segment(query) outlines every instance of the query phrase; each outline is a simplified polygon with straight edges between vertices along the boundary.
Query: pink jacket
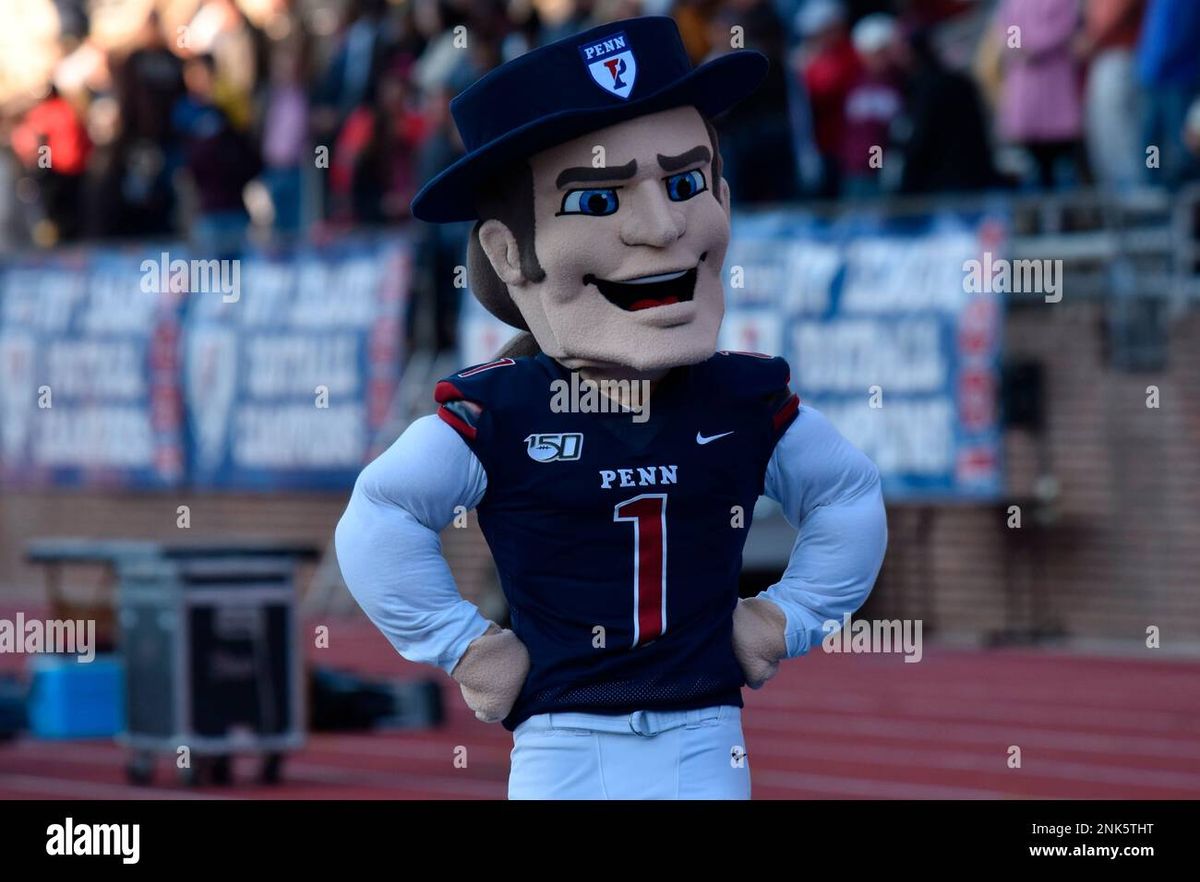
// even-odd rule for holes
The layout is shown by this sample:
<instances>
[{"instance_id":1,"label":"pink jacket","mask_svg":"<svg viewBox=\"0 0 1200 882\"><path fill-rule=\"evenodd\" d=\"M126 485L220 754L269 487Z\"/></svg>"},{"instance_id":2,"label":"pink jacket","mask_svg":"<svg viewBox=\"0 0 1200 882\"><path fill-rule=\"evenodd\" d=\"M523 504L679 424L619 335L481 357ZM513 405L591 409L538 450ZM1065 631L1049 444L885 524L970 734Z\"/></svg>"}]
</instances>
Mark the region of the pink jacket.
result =
<instances>
[{"instance_id":1,"label":"pink jacket","mask_svg":"<svg viewBox=\"0 0 1200 882\"><path fill-rule=\"evenodd\" d=\"M1080 69L1070 43L1080 27L1079 0L1003 0L997 12L992 39L999 40L1004 73L998 112L999 134L1004 140L1017 143L1077 139L1082 133L1082 103ZM1009 48L1009 29L1015 26L1020 29L1020 49Z\"/></svg>"}]
</instances>

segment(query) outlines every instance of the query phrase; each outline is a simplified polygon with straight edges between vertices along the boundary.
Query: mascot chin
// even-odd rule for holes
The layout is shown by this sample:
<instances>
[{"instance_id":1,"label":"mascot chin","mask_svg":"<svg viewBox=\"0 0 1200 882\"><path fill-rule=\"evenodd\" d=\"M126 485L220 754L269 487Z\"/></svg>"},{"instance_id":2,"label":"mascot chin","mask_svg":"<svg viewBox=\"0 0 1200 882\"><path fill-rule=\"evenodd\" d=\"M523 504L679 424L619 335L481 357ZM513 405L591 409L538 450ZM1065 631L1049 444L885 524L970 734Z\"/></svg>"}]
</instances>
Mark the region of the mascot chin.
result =
<instances>
[{"instance_id":1,"label":"mascot chin","mask_svg":"<svg viewBox=\"0 0 1200 882\"><path fill-rule=\"evenodd\" d=\"M436 384L437 413L418 420L360 476L335 538L346 585L404 658L439 666L455 679L475 716L514 732L509 798L749 798L750 766L741 720L742 687L760 688L784 659L804 654L866 599L883 559L886 523L877 469L816 411L798 402L783 358L715 349L723 314L722 268L730 238L731 191L722 177L717 133L709 120L755 90L768 64L756 51L731 51L693 70L671 18L647 17L614 22L531 51L488 73L450 105L468 153L421 189L411 206L415 217L431 222L475 221L467 252L472 291L493 314L522 332L491 362L466 368ZM476 511L511 612L511 630L489 621L460 596L440 550L439 533L463 509ZM738 600L742 550L758 496L773 498L799 532L782 580L754 598Z\"/></svg>"}]
</instances>

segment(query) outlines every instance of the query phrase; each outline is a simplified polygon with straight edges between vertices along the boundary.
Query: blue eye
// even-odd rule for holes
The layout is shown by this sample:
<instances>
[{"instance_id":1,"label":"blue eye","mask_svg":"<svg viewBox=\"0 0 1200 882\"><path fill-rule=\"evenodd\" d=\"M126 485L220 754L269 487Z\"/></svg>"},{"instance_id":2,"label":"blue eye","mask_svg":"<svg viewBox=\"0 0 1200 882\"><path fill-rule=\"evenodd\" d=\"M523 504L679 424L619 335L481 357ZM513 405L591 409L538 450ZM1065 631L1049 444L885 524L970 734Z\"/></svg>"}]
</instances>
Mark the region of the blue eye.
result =
<instances>
[{"instance_id":1,"label":"blue eye","mask_svg":"<svg viewBox=\"0 0 1200 882\"><path fill-rule=\"evenodd\" d=\"M678 202L686 201L707 189L706 181L702 171L698 169L677 174L665 178L667 190L670 200Z\"/></svg>"},{"instance_id":2,"label":"blue eye","mask_svg":"<svg viewBox=\"0 0 1200 882\"><path fill-rule=\"evenodd\" d=\"M616 212L619 206L617 195L615 188L603 188L601 189L577 189L568 191L564 196L559 214L580 214L594 216L601 216L610 215Z\"/></svg>"}]
</instances>

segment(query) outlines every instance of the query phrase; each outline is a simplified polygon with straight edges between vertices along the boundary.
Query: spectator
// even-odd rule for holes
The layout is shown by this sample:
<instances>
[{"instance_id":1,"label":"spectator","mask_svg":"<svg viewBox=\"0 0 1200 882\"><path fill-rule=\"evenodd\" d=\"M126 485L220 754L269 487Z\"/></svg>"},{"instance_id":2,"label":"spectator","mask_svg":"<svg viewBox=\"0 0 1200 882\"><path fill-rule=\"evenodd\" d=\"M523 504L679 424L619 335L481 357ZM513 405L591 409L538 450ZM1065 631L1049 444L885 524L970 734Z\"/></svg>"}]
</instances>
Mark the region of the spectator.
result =
<instances>
[{"instance_id":1,"label":"spectator","mask_svg":"<svg viewBox=\"0 0 1200 882\"><path fill-rule=\"evenodd\" d=\"M712 42L711 23L720 5L719 0L679 0L673 4L670 13L676 20L686 50L693 64L698 64L711 55L713 48Z\"/></svg>"},{"instance_id":2,"label":"spectator","mask_svg":"<svg viewBox=\"0 0 1200 882\"><path fill-rule=\"evenodd\" d=\"M729 51L734 27L740 27L745 48L756 49L768 57L770 64L766 78L754 94L714 121L719 132L724 163L722 173L736 199L744 203L780 202L796 198L798 191L791 127L784 112L788 102L785 66L784 28L769 0L732 0L731 4L714 17L711 27L711 43L716 54Z\"/></svg>"},{"instance_id":3,"label":"spectator","mask_svg":"<svg viewBox=\"0 0 1200 882\"><path fill-rule=\"evenodd\" d=\"M303 164L308 158L308 100L302 78L302 59L298 49L292 48L272 55L270 83L266 92L262 136L263 182L271 198L275 229L288 236L299 231L301 218L301 199L303 184Z\"/></svg>"},{"instance_id":4,"label":"spectator","mask_svg":"<svg viewBox=\"0 0 1200 882\"><path fill-rule=\"evenodd\" d=\"M921 194L977 191L997 186L1000 180L994 166L982 100L974 80L961 73L948 69L932 44L927 31L918 31L906 42L900 41L899 59L907 74L905 138L900 191L906 194Z\"/></svg>"},{"instance_id":5,"label":"spectator","mask_svg":"<svg viewBox=\"0 0 1200 882\"><path fill-rule=\"evenodd\" d=\"M838 195L840 188L839 160L844 134L846 96L860 74L860 61L847 32L844 6L836 0L810 0L800 11L796 20L796 28L803 42L793 57L793 68L802 79L810 102L813 137L822 168L817 196L821 198L832 198Z\"/></svg>"},{"instance_id":6,"label":"spectator","mask_svg":"<svg viewBox=\"0 0 1200 882\"><path fill-rule=\"evenodd\" d=\"M112 96L98 96L89 105L86 120L88 135L94 146L88 161L83 187L82 222L84 236L91 238L125 235L129 221L122 191L124 172L119 145L121 124L119 103Z\"/></svg>"},{"instance_id":7,"label":"spectator","mask_svg":"<svg viewBox=\"0 0 1200 882\"><path fill-rule=\"evenodd\" d=\"M330 60L316 87L314 103L321 110L316 120L319 137L330 136L355 109L371 99L373 85L388 48L384 24L386 0L354 0L349 9L348 23Z\"/></svg>"},{"instance_id":8,"label":"spectator","mask_svg":"<svg viewBox=\"0 0 1200 882\"><path fill-rule=\"evenodd\" d=\"M336 217L367 223L379 223L385 220L400 220L408 215L408 205L417 188L415 169L417 152L425 136L425 122L419 111L411 104L407 76L411 59L402 59L384 72L377 84L377 100L372 104L364 104L349 116L335 145L330 182Z\"/></svg>"},{"instance_id":9,"label":"spectator","mask_svg":"<svg viewBox=\"0 0 1200 882\"><path fill-rule=\"evenodd\" d=\"M1072 160L1079 180L1087 179L1082 149L1082 107L1079 66L1072 47L1080 25L1077 0L1002 0L996 18L997 32L991 37L1002 44L1002 79L999 112L999 133L1004 140L1023 147L1035 165L1038 183L1042 189L1053 189L1058 179L1057 168L1063 160Z\"/></svg>"},{"instance_id":10,"label":"spectator","mask_svg":"<svg viewBox=\"0 0 1200 882\"><path fill-rule=\"evenodd\" d=\"M63 95L94 94L86 119L93 146L80 179L42 181L57 220L39 228L60 235L159 236L181 225L225 243L246 223L241 189L260 162L266 191L277 231L297 234L314 216L374 224L404 220L412 191L462 150L445 108L449 98L496 64L543 41L611 18L643 13L676 15L693 61L731 48L731 28L738 26L745 46L765 52L774 64L756 96L716 123L721 132L726 175L741 202L783 202L796 196L801 176L817 196L862 195L894 187L905 193L959 192L998 185L979 92L947 59L965 52L974 0L594 0L520 4L502 0L346 0L344 28L325 37L324 19L301 0L197 0L184 32L167 35L155 13L148 14L128 54L114 53L101 29L89 34L86 18L72 26L79 47L53 70ZM1183 121L1200 83L1200 4L1173 0L997 0L999 33L982 42L1000 57L995 119L999 133L1024 150L1044 187L1060 182L1064 159L1077 160L1077 179L1083 179L1082 135L1104 183L1119 187L1133 180L1145 146L1128 123L1136 105L1128 71L1133 61L1146 92L1142 106L1150 144L1161 149L1163 169L1153 179L1177 183L1197 165L1184 146L1200 149L1200 128ZM424 253L440 288L444 267L460 263L462 241L453 227L441 230ZM887 38L897 27L881 10L930 28L908 43ZM173 212L176 180L191 179L195 219ZM333 151L331 168L306 177L314 142ZM780 15L792 17L799 40L788 60ZM327 203L303 205L301 194L332 185ZM873 147L885 148L883 175L870 165ZM1089 73L1086 112L1078 77L1085 64ZM182 57L201 59L188 64L189 89L184 90ZM929 34L936 25L944 53L935 52ZM309 76L309 57L322 59L319 76ZM1145 33L1137 38L1139 9L1147 9ZM1019 27L1019 45L1008 46L1010 24ZM260 147L249 154L244 133L253 133ZM33 169L23 173L22 194L29 194ZM860 55L847 27L856 20ZM53 117L53 104L30 114ZM36 145L22 125L19 137Z\"/></svg>"},{"instance_id":11,"label":"spectator","mask_svg":"<svg viewBox=\"0 0 1200 882\"><path fill-rule=\"evenodd\" d=\"M844 129L840 159L845 194L853 199L878 195L882 189L881 175L885 150L889 144L891 127L901 114L903 101L895 64L895 46L898 36L895 20L889 15L878 13L865 17L856 24L852 32L852 41L861 63L859 74L847 92L844 116Z\"/></svg>"},{"instance_id":12,"label":"spectator","mask_svg":"<svg viewBox=\"0 0 1200 882\"><path fill-rule=\"evenodd\" d=\"M171 112L184 93L181 61L168 49L157 13L151 12L143 23L135 49L114 65L114 83L119 110L116 115L119 126L117 141L108 158L120 183L120 203L111 209L121 217L114 231L131 236L157 236L172 228L173 195L170 179L181 161L172 148Z\"/></svg>"},{"instance_id":13,"label":"spectator","mask_svg":"<svg viewBox=\"0 0 1200 882\"><path fill-rule=\"evenodd\" d=\"M248 20L232 0L204 0L184 31L184 48L196 55L211 55L214 61L215 75L213 94L214 103L222 109L233 126L243 132L250 125L252 96L255 86L256 62L254 37Z\"/></svg>"},{"instance_id":14,"label":"spectator","mask_svg":"<svg viewBox=\"0 0 1200 882\"><path fill-rule=\"evenodd\" d=\"M409 205L421 182L415 174L417 153L426 135L426 122L412 96L408 78L411 59L404 59L393 67L380 81L379 98L375 112L374 136L368 155L368 162L375 171L373 177L379 187L381 219L393 222L409 218Z\"/></svg>"},{"instance_id":15,"label":"spectator","mask_svg":"<svg viewBox=\"0 0 1200 882\"><path fill-rule=\"evenodd\" d=\"M359 107L373 99L375 78L389 47L385 25L386 0L352 0L347 9L346 25L339 35L331 56L318 77L312 93L311 132L317 144L330 147L333 154L348 117ZM323 176L320 183L328 200L325 215L346 217L346 206L331 190L333 183L330 176ZM417 7L415 19L421 21L421 10L437 5L437 0L428 0Z\"/></svg>"},{"instance_id":16,"label":"spectator","mask_svg":"<svg viewBox=\"0 0 1200 882\"><path fill-rule=\"evenodd\" d=\"M414 295L409 304L412 315L407 325L415 343L434 338L436 351L452 350L456 343L458 318L462 293L455 280L456 268L462 264L466 237L472 224L420 224L417 229L414 268ZM428 180L455 161L465 151L449 110L450 101L461 81L428 93L422 106L428 134L417 153L416 178L421 181Z\"/></svg>"},{"instance_id":17,"label":"spectator","mask_svg":"<svg viewBox=\"0 0 1200 882\"><path fill-rule=\"evenodd\" d=\"M1137 67L1143 90L1143 144L1158 147L1161 153L1159 169L1147 165L1146 177L1152 182L1175 186L1197 174L1197 162L1187 153L1184 141L1185 122L1189 106L1200 88L1200 4L1192 0L1149 0L1138 49Z\"/></svg>"},{"instance_id":18,"label":"spectator","mask_svg":"<svg viewBox=\"0 0 1200 882\"><path fill-rule=\"evenodd\" d=\"M181 61L166 46L159 17L153 10L147 17L137 38L137 47L122 62L116 65L115 82L122 123L122 136L126 143L148 141L163 149L172 135L170 124L171 111L184 92Z\"/></svg>"},{"instance_id":19,"label":"spectator","mask_svg":"<svg viewBox=\"0 0 1200 882\"><path fill-rule=\"evenodd\" d=\"M225 114L213 101L216 70L212 56L202 55L189 60L185 66L184 76L187 93L175 108L173 121L182 141L187 171L193 187L196 210L191 232L193 243L200 252L209 257L220 257L238 251L248 223L243 197L243 188L258 172L258 164L244 137L233 128Z\"/></svg>"},{"instance_id":20,"label":"spectator","mask_svg":"<svg viewBox=\"0 0 1200 882\"><path fill-rule=\"evenodd\" d=\"M80 230L82 181L91 144L77 110L51 86L47 97L32 108L12 134L12 148L27 173L37 186L42 219L36 238L39 244L47 245L76 238Z\"/></svg>"},{"instance_id":21,"label":"spectator","mask_svg":"<svg viewBox=\"0 0 1200 882\"><path fill-rule=\"evenodd\" d=\"M1132 185L1141 177L1142 149L1136 128L1129 123L1140 118L1139 98L1134 71L1134 54L1144 8L1144 0L1086 0L1084 11L1084 30L1077 48L1079 56L1088 66L1085 105L1086 137L1090 166L1099 184L1123 189Z\"/></svg>"},{"instance_id":22,"label":"spectator","mask_svg":"<svg viewBox=\"0 0 1200 882\"><path fill-rule=\"evenodd\" d=\"M375 114L371 105L365 104L350 113L338 133L331 152L328 180L329 208L328 215L330 219L342 224L358 222L376 222L379 218L378 193L369 179L368 170L363 168L375 125Z\"/></svg>"},{"instance_id":23,"label":"spectator","mask_svg":"<svg viewBox=\"0 0 1200 882\"><path fill-rule=\"evenodd\" d=\"M467 63L459 38L458 28L468 28L468 18L448 4L429 0L419 9L414 21L428 42L413 68L413 80L424 95L432 95L460 74Z\"/></svg>"}]
</instances>

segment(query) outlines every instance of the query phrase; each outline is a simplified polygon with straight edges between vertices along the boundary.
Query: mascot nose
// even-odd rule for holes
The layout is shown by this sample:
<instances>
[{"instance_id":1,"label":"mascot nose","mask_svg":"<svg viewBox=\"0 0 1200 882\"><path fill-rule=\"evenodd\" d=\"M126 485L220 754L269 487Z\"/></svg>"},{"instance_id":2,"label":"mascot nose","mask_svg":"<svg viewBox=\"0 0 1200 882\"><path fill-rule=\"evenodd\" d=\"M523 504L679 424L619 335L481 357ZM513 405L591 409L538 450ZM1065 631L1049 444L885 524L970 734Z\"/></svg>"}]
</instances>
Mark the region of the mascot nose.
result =
<instances>
[{"instance_id":1,"label":"mascot nose","mask_svg":"<svg viewBox=\"0 0 1200 882\"><path fill-rule=\"evenodd\" d=\"M667 247L683 236L686 231L685 215L668 200L661 181L652 179L641 182L632 192L633 199L621 229L621 238L625 245L648 245L659 248Z\"/></svg>"}]
</instances>

